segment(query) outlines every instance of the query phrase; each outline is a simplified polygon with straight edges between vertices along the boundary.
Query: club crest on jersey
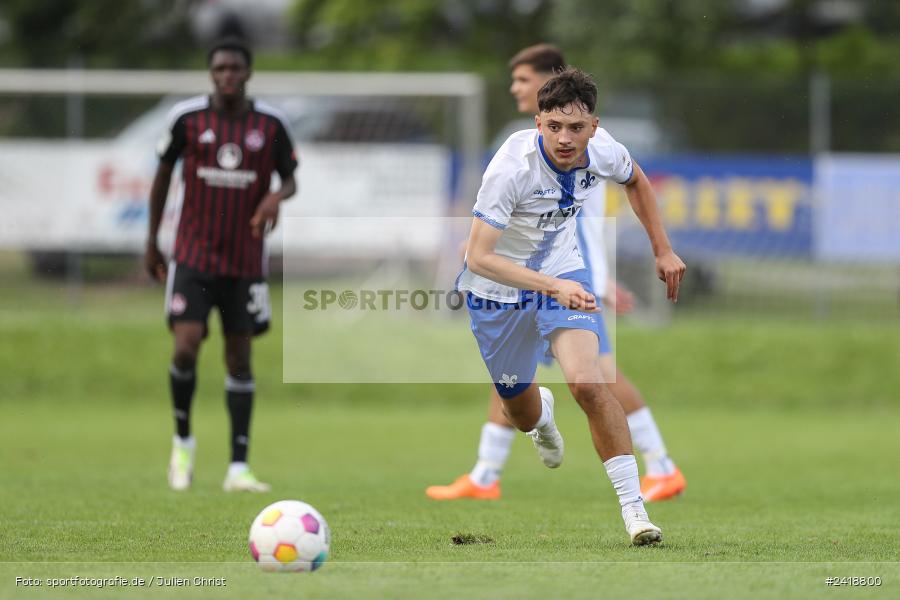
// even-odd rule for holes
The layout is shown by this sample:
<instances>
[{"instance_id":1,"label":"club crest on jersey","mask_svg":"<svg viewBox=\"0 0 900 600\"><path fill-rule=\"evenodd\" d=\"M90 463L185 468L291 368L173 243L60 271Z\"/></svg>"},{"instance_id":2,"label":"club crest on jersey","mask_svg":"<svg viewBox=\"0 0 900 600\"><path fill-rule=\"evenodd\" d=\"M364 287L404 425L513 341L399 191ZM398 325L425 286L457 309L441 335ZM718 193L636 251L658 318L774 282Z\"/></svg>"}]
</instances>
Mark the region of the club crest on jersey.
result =
<instances>
[{"instance_id":1,"label":"club crest on jersey","mask_svg":"<svg viewBox=\"0 0 900 600\"><path fill-rule=\"evenodd\" d=\"M198 138L198 142L201 144L214 144L216 141L216 136L214 130L207 128Z\"/></svg>"},{"instance_id":2,"label":"club crest on jersey","mask_svg":"<svg viewBox=\"0 0 900 600\"><path fill-rule=\"evenodd\" d=\"M262 132L254 129L246 133L244 142L247 149L252 152L256 152L262 149L265 142L265 138Z\"/></svg>"},{"instance_id":3,"label":"club crest on jersey","mask_svg":"<svg viewBox=\"0 0 900 600\"><path fill-rule=\"evenodd\" d=\"M239 146L233 143L225 143L217 150L217 162L223 169L230 170L234 170L241 164L242 158L242 152Z\"/></svg>"},{"instance_id":4,"label":"club crest on jersey","mask_svg":"<svg viewBox=\"0 0 900 600\"><path fill-rule=\"evenodd\" d=\"M593 175L586 171L585 173L585 177L580 180L580 185L583 189L587 189L591 187L596 180L596 176Z\"/></svg>"},{"instance_id":5,"label":"club crest on jersey","mask_svg":"<svg viewBox=\"0 0 900 600\"><path fill-rule=\"evenodd\" d=\"M563 225L566 220L576 215L581 206L571 205L564 208L560 208L544 213L538 217L537 228L544 229L552 225L556 230Z\"/></svg>"}]
</instances>

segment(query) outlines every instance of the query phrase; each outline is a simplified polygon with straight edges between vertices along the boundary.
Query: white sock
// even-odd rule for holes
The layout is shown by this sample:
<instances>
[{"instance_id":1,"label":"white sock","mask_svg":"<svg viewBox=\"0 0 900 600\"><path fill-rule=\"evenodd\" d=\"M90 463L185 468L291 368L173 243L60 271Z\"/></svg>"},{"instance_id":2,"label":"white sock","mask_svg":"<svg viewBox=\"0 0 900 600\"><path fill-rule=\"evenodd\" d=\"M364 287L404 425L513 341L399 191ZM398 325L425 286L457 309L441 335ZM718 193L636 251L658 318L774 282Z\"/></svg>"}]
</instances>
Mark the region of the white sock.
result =
<instances>
[{"instance_id":1,"label":"white sock","mask_svg":"<svg viewBox=\"0 0 900 600\"><path fill-rule=\"evenodd\" d=\"M642 453L647 475L654 476L668 475L674 473L675 465L668 455L661 435L649 408L645 406L627 415L627 420L635 448Z\"/></svg>"},{"instance_id":2,"label":"white sock","mask_svg":"<svg viewBox=\"0 0 900 600\"><path fill-rule=\"evenodd\" d=\"M181 448L192 450L195 448L195 439L192 435L186 438L182 438L177 435L173 437L175 444Z\"/></svg>"},{"instance_id":3,"label":"white sock","mask_svg":"<svg viewBox=\"0 0 900 600\"><path fill-rule=\"evenodd\" d=\"M227 476L230 477L237 476L249 471L249 465L245 462L232 462L229 464Z\"/></svg>"},{"instance_id":4,"label":"white sock","mask_svg":"<svg viewBox=\"0 0 900 600\"><path fill-rule=\"evenodd\" d=\"M515 437L516 430L510 427L506 427L489 422L483 425L481 435L478 452L478 460L470 473L470 477L478 486L489 486L499 479L506 461L507 461L512 443Z\"/></svg>"},{"instance_id":5,"label":"white sock","mask_svg":"<svg viewBox=\"0 0 900 600\"><path fill-rule=\"evenodd\" d=\"M643 499L640 494L640 484L637 463L635 457L629 454L613 457L603 463L609 478L618 496L620 506L624 508L628 505L639 504L643 509Z\"/></svg>"},{"instance_id":6,"label":"white sock","mask_svg":"<svg viewBox=\"0 0 900 600\"><path fill-rule=\"evenodd\" d=\"M553 418L552 410L548 403L541 397L541 414L534 428L535 429L541 429L549 425L555 425Z\"/></svg>"}]
</instances>

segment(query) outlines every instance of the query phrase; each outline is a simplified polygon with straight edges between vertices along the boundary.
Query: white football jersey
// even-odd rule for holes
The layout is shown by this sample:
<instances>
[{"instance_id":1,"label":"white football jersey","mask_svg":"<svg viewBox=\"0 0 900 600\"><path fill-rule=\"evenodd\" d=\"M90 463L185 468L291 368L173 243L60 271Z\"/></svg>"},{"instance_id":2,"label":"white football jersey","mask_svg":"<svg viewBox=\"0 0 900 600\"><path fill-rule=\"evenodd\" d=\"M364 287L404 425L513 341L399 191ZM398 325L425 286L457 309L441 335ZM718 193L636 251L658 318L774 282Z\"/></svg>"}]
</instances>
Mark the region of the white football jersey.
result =
<instances>
[{"instance_id":1,"label":"white football jersey","mask_svg":"<svg viewBox=\"0 0 900 600\"><path fill-rule=\"evenodd\" d=\"M576 217L585 202L605 203L605 183L609 178L621 184L629 181L633 172L632 160L626 148L617 142L603 128L598 128L586 149L588 160L586 166L562 172L553 165L544 151L539 131L535 129L520 131L511 135L495 155L485 172L473 211L474 216L503 231L495 247L495 253L526 267L553 276L586 267L576 243ZM480 297L501 302L515 302L519 300L519 290L477 275L464 268L457 280L457 290L471 292Z\"/></svg>"},{"instance_id":2,"label":"white football jersey","mask_svg":"<svg viewBox=\"0 0 900 600\"><path fill-rule=\"evenodd\" d=\"M576 235L578 247L586 267L590 273L593 290L598 298L602 298L606 293L609 271L607 250L605 240L608 226L606 222L606 185L600 185L591 200L583 205L577 216Z\"/></svg>"}]
</instances>

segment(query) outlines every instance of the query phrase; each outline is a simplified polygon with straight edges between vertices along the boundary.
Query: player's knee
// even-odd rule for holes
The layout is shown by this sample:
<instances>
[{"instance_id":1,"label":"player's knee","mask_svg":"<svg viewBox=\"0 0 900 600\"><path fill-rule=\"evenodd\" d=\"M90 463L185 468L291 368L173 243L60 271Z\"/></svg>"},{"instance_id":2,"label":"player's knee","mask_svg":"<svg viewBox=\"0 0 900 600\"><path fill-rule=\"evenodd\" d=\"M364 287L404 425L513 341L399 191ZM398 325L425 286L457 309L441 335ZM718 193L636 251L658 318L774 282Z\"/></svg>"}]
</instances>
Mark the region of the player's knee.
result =
<instances>
[{"instance_id":1,"label":"player's knee","mask_svg":"<svg viewBox=\"0 0 900 600\"><path fill-rule=\"evenodd\" d=\"M228 372L232 377L241 378L245 376L250 377L251 369L249 352L245 352L238 349L227 349L225 355L226 368Z\"/></svg>"},{"instance_id":2,"label":"player's knee","mask_svg":"<svg viewBox=\"0 0 900 600\"><path fill-rule=\"evenodd\" d=\"M606 399L603 393L604 384L596 381L584 380L571 383L570 388L575 400L586 413L591 413L596 411Z\"/></svg>"},{"instance_id":3,"label":"player's knee","mask_svg":"<svg viewBox=\"0 0 900 600\"><path fill-rule=\"evenodd\" d=\"M203 338L202 330L197 332L177 332L175 338L175 345L173 359L173 363L178 369L183 370L193 369L197 360L201 343Z\"/></svg>"},{"instance_id":4,"label":"player's knee","mask_svg":"<svg viewBox=\"0 0 900 600\"><path fill-rule=\"evenodd\" d=\"M250 373L251 369L249 353L234 351L226 352L225 360L228 373L234 377L242 376Z\"/></svg>"},{"instance_id":5,"label":"player's knee","mask_svg":"<svg viewBox=\"0 0 900 600\"><path fill-rule=\"evenodd\" d=\"M245 379L243 378L252 379L251 368L249 358L239 357L234 357L230 359L226 358L226 367L229 375L235 378Z\"/></svg>"},{"instance_id":6,"label":"player's knee","mask_svg":"<svg viewBox=\"0 0 900 600\"><path fill-rule=\"evenodd\" d=\"M176 346L172 362L175 367L182 371L188 371L193 370L196 364L198 352L198 347L190 345L176 345Z\"/></svg>"},{"instance_id":7,"label":"player's knee","mask_svg":"<svg viewBox=\"0 0 900 600\"><path fill-rule=\"evenodd\" d=\"M238 338L230 338L226 340L224 356L225 361L228 372L233 376L237 376L245 373L249 373L251 368L250 363L250 344L248 339Z\"/></svg>"}]
</instances>

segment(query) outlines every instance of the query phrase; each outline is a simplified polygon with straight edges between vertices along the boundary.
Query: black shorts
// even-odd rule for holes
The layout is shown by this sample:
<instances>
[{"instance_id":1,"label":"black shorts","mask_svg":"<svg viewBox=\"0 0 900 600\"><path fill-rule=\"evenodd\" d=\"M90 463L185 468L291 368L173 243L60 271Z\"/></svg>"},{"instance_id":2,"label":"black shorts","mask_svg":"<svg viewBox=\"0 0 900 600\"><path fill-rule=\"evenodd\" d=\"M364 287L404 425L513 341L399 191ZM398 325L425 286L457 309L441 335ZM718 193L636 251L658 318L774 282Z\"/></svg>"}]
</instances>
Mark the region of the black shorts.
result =
<instances>
[{"instance_id":1,"label":"black shorts","mask_svg":"<svg viewBox=\"0 0 900 600\"><path fill-rule=\"evenodd\" d=\"M227 334L243 334L258 335L268 330L271 314L268 286L263 278L242 278L211 275L172 261L169 266L166 290L165 309L170 329L176 321L202 322L206 336L208 316L214 306L219 309L223 331Z\"/></svg>"}]
</instances>

